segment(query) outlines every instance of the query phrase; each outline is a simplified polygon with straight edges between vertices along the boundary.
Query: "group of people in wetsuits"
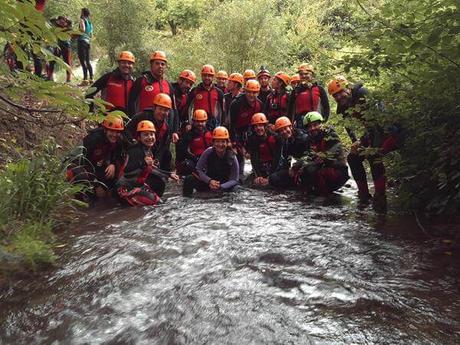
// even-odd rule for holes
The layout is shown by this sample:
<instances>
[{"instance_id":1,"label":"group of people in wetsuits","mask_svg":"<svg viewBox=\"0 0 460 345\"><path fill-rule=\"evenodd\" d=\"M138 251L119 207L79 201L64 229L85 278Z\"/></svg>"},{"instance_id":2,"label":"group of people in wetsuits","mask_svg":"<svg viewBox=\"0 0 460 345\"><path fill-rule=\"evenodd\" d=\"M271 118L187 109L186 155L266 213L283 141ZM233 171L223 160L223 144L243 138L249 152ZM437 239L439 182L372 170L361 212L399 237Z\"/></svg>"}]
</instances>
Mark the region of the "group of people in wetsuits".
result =
<instances>
[{"instance_id":1,"label":"group of people in wetsuits","mask_svg":"<svg viewBox=\"0 0 460 345\"><path fill-rule=\"evenodd\" d=\"M98 197L114 191L119 198L131 205L155 205L163 194L167 179L179 180L183 176L183 196L190 196L196 191L231 191L244 180L254 187L293 188L324 196L342 187L349 178L347 162L357 184L360 200L371 200L369 191L363 161L369 160L375 191L374 199L385 198L386 180L382 156L396 148L397 136L378 127L367 125L363 116L368 108L367 91L362 84L351 84L342 76L334 77L327 85L327 91L316 82L314 67L305 63L298 66L298 75L291 78L287 73L279 72L272 75L263 65L257 74L252 70L228 75L225 71L215 72L213 65L205 64L201 70L201 82L194 86L198 79L192 70L184 70L179 74L177 82L171 83L164 78L168 62L165 52L155 51L150 56L150 70L144 72L136 79L132 76L135 57L131 52L124 51L119 54L118 67L100 78L88 89L87 98L93 98L100 92L102 97L111 107L100 127L90 131L83 141L84 159L69 167L68 180L89 182ZM330 110L327 92L336 100L338 114L361 119L367 133L359 139L351 129L346 128L353 144L347 157L339 137L332 127L326 125ZM251 160L252 173L249 179L243 179L245 159ZM172 166L172 145L175 145L175 167ZM116 114L121 110L130 117L126 120Z\"/></svg>"}]
</instances>

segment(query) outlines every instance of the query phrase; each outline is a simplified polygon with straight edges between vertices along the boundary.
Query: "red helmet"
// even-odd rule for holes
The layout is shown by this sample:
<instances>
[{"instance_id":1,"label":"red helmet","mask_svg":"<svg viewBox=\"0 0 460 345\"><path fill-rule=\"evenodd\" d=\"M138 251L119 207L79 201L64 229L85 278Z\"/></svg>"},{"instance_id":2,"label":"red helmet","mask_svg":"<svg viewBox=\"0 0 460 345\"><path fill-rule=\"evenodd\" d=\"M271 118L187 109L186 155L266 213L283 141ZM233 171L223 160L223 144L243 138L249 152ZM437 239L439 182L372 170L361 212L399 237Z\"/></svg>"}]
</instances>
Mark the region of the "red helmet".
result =
<instances>
[{"instance_id":1,"label":"red helmet","mask_svg":"<svg viewBox=\"0 0 460 345\"><path fill-rule=\"evenodd\" d=\"M197 82L196 81L196 76L194 72L186 69L187 70L183 70L179 75L179 78L187 79L193 83Z\"/></svg>"}]
</instances>

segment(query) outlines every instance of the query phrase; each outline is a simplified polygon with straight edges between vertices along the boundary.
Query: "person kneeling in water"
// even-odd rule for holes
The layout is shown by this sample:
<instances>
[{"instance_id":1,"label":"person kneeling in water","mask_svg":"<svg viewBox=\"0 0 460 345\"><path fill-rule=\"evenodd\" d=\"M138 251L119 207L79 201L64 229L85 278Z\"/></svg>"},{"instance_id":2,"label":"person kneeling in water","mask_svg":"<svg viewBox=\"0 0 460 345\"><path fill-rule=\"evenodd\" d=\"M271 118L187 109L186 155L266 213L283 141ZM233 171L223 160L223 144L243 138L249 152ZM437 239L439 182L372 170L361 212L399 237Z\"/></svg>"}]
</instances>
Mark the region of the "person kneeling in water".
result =
<instances>
[{"instance_id":1,"label":"person kneeling in water","mask_svg":"<svg viewBox=\"0 0 460 345\"><path fill-rule=\"evenodd\" d=\"M267 127L268 121L264 113L257 113L252 116L251 123L252 134L248 138L246 148L250 155L251 163L254 177L253 184L257 186L263 185L268 176L274 172L278 166L281 147L281 139L276 137L273 133L269 132Z\"/></svg>"},{"instance_id":2,"label":"person kneeling in water","mask_svg":"<svg viewBox=\"0 0 460 345\"><path fill-rule=\"evenodd\" d=\"M156 140L155 136L156 130L154 125L151 121L143 120L138 123L137 128L137 143L130 147L127 151L125 161L120 173L120 177L117 182L117 191L119 196L129 204L133 206L137 206L156 205L159 201L165 190L165 181L168 177L177 181L178 177L173 173L162 171L155 166L155 160L153 156L152 150Z\"/></svg>"},{"instance_id":3,"label":"person kneeling in water","mask_svg":"<svg viewBox=\"0 0 460 345\"><path fill-rule=\"evenodd\" d=\"M295 184L313 193L325 196L342 187L349 178L343 147L337 134L331 127L327 127L322 124L324 120L322 116L319 112L314 111L306 114L303 120L303 124L307 129L310 142L310 147L306 154L296 162L290 170L289 173Z\"/></svg>"},{"instance_id":4,"label":"person kneeling in water","mask_svg":"<svg viewBox=\"0 0 460 345\"><path fill-rule=\"evenodd\" d=\"M213 141L213 146L205 150L198 161L196 168L196 172L184 178L183 191L183 196L191 196L194 190L203 191L209 190L214 191L231 191L238 184L239 174L239 168L238 161L233 150L229 144L229 131L224 127L221 126L214 129L212 137Z\"/></svg>"},{"instance_id":5,"label":"person kneeling in water","mask_svg":"<svg viewBox=\"0 0 460 345\"><path fill-rule=\"evenodd\" d=\"M122 140L122 134L124 130L123 118L109 113L102 122L102 126L91 130L83 140L83 147L78 147L76 157L71 156L72 161L67 170L67 180L71 182L88 184L92 188L84 194L81 195L85 201L88 198L103 198L111 195L111 189L115 186L116 169L120 166L122 159L122 151L123 147Z\"/></svg>"}]
</instances>

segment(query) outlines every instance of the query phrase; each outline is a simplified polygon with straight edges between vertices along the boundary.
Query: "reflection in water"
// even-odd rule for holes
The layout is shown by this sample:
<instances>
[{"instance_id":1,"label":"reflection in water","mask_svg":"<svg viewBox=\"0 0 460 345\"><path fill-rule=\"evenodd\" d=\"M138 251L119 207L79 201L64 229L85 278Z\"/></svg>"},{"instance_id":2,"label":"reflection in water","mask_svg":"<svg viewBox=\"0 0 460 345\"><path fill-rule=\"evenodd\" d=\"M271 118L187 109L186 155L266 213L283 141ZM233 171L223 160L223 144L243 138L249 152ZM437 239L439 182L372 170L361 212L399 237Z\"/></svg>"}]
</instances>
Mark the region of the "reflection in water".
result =
<instances>
[{"instance_id":1,"label":"reflection in water","mask_svg":"<svg viewBox=\"0 0 460 345\"><path fill-rule=\"evenodd\" d=\"M357 211L352 189L327 199L315 199L288 192L283 194L247 189L218 199L204 195L191 199L178 196L180 187L174 187L166 203L155 209L95 208L78 225L72 243L63 255L63 266L40 280L26 284L23 291L2 295L0 343L13 344L353 344L458 344L460 327L458 291L455 281L459 271L440 268L425 252L424 243L417 242L410 224L395 216L377 216L367 209Z\"/></svg>"}]
</instances>

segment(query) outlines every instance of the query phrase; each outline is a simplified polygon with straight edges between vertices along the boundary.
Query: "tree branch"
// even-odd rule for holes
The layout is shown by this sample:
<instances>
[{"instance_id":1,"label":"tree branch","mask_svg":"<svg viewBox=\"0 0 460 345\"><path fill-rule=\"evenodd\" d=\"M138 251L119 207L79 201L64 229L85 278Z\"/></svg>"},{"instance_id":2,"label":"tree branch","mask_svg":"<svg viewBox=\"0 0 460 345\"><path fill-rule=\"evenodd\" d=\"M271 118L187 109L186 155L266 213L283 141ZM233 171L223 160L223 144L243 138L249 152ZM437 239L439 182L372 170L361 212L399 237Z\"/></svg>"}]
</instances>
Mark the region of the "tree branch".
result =
<instances>
[{"instance_id":1,"label":"tree branch","mask_svg":"<svg viewBox=\"0 0 460 345\"><path fill-rule=\"evenodd\" d=\"M39 109L26 107L16 103L10 100L6 97L4 95L0 94L0 99L2 100L9 105L21 110L29 112L48 113L58 113L62 112L62 110L48 109Z\"/></svg>"}]
</instances>

